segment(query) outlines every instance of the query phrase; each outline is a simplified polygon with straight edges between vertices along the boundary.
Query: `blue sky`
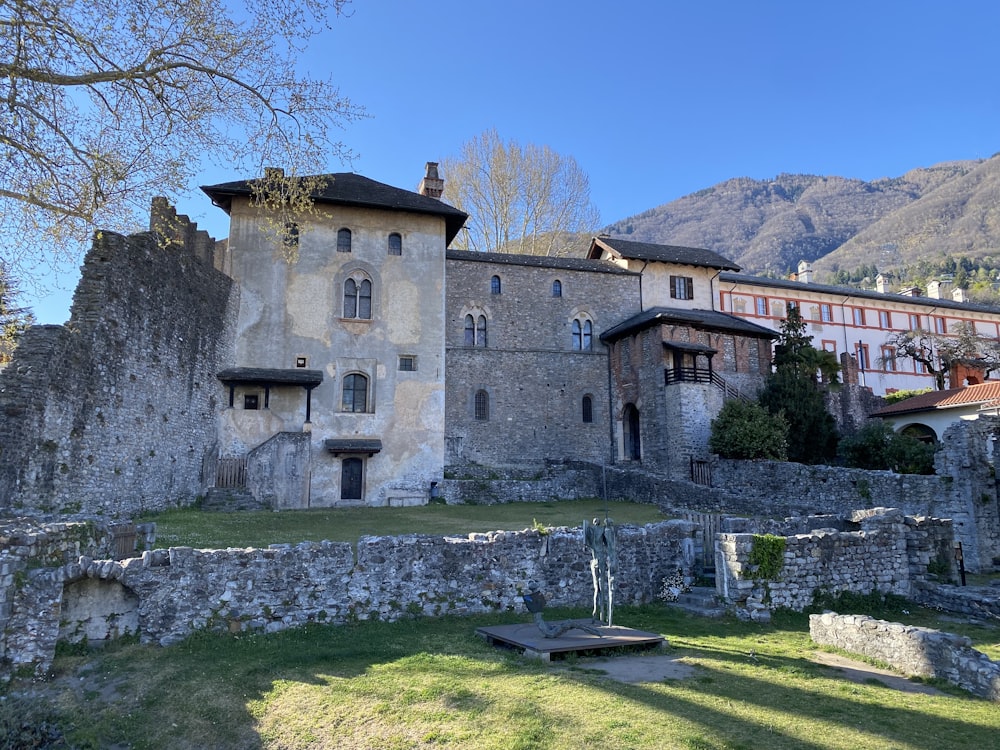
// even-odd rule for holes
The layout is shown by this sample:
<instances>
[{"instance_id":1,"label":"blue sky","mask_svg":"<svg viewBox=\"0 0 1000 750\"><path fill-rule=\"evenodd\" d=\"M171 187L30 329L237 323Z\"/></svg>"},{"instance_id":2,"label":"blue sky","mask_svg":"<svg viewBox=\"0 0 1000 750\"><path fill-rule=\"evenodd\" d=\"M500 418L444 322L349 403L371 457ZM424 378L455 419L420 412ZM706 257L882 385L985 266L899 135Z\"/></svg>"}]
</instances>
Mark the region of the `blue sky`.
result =
<instances>
[{"instance_id":1,"label":"blue sky","mask_svg":"<svg viewBox=\"0 0 1000 750\"><path fill-rule=\"evenodd\" d=\"M785 172L877 179L945 161L985 158L1000 150L1000 43L1000 4L990 0L877 0L818 3L784 0L593 1L355 0L350 17L335 19L332 30L312 44L302 63L316 76L332 76L346 96L367 109L370 118L347 124L340 137L358 155L352 165L329 163L328 171L354 171L401 188L415 189L426 163L457 154L462 143L492 127L505 139L547 146L576 160L589 177L592 197L605 225L736 176L768 179ZM228 235L227 217L195 187L177 207L219 239ZM60 280L65 289L42 299L24 297L42 323L64 323L75 280L69 273ZM210 184L253 175L205 172L196 184Z\"/></svg>"}]
</instances>

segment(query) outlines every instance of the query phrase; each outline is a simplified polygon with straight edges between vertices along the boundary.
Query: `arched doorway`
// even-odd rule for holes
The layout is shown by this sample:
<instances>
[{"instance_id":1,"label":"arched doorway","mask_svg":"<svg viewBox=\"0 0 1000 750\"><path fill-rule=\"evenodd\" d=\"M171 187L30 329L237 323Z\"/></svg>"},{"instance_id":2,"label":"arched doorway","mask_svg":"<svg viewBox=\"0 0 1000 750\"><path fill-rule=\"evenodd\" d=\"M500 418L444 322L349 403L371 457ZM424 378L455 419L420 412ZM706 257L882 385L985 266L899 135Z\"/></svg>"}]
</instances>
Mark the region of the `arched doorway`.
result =
<instances>
[{"instance_id":1,"label":"arched doorway","mask_svg":"<svg viewBox=\"0 0 1000 750\"><path fill-rule=\"evenodd\" d=\"M641 459L640 426L639 412L634 404L630 403L625 406L623 414L623 421L625 444L625 459L637 461Z\"/></svg>"}]
</instances>

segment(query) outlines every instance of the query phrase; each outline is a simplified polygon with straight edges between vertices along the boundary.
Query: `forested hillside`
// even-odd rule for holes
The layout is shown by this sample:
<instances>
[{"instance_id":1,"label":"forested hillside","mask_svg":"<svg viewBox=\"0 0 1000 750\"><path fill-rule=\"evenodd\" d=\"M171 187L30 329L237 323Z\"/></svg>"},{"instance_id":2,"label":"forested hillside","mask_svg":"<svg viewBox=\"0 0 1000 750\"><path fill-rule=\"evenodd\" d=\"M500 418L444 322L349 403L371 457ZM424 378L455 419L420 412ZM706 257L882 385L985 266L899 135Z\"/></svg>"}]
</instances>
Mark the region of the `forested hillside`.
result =
<instances>
[{"instance_id":1,"label":"forested hillside","mask_svg":"<svg viewBox=\"0 0 1000 750\"><path fill-rule=\"evenodd\" d=\"M819 281L835 282L838 272L842 279L862 267L911 279L919 266L926 271L945 266L948 258L986 259L986 263L972 262L971 268L1000 266L1000 155L985 160L950 162L913 170L901 176L868 182L844 177L782 174L768 181L737 177L610 225L604 232L634 240L708 248L730 258L750 273L786 275L803 259L811 261Z\"/></svg>"}]
</instances>

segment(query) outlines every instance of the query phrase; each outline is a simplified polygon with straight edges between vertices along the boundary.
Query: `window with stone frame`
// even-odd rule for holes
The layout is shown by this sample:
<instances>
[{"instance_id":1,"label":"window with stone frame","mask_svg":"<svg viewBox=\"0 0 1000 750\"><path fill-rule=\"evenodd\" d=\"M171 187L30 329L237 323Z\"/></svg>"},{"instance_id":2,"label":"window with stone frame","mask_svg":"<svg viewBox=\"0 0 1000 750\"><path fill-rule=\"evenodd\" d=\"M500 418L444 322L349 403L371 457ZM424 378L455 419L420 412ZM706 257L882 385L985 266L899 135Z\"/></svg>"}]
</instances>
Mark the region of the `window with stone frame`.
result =
<instances>
[{"instance_id":1,"label":"window with stone frame","mask_svg":"<svg viewBox=\"0 0 1000 750\"><path fill-rule=\"evenodd\" d=\"M593 324L589 319L582 317L578 317L573 320L571 324L572 334L572 349L575 351L592 351L593 347Z\"/></svg>"},{"instance_id":2,"label":"window with stone frame","mask_svg":"<svg viewBox=\"0 0 1000 750\"><path fill-rule=\"evenodd\" d=\"M552 296L557 298L562 296L562 286L561 281L557 279L553 281L552 286Z\"/></svg>"},{"instance_id":3,"label":"window with stone frame","mask_svg":"<svg viewBox=\"0 0 1000 750\"><path fill-rule=\"evenodd\" d=\"M493 295L497 295L501 294L501 280L498 275L494 275L491 279L491 292Z\"/></svg>"},{"instance_id":4,"label":"window with stone frame","mask_svg":"<svg viewBox=\"0 0 1000 750\"><path fill-rule=\"evenodd\" d=\"M484 314L474 315L470 313L465 316L464 327L464 346L469 347L478 347L485 348L487 345L487 320Z\"/></svg>"},{"instance_id":5,"label":"window with stone frame","mask_svg":"<svg viewBox=\"0 0 1000 750\"><path fill-rule=\"evenodd\" d=\"M490 401L488 391L481 389L475 392L474 397L474 418L478 421L488 421L490 417Z\"/></svg>"},{"instance_id":6,"label":"window with stone frame","mask_svg":"<svg viewBox=\"0 0 1000 750\"><path fill-rule=\"evenodd\" d=\"M593 399L589 394L582 397L582 423L593 423Z\"/></svg>"},{"instance_id":7,"label":"window with stone frame","mask_svg":"<svg viewBox=\"0 0 1000 750\"><path fill-rule=\"evenodd\" d=\"M336 252L348 253L352 252L352 233L350 229L346 228L338 229Z\"/></svg>"},{"instance_id":8,"label":"window with stone frame","mask_svg":"<svg viewBox=\"0 0 1000 750\"><path fill-rule=\"evenodd\" d=\"M344 284L343 309L343 318L371 320L372 314L372 284L369 279L351 277L346 280Z\"/></svg>"},{"instance_id":9,"label":"window with stone frame","mask_svg":"<svg viewBox=\"0 0 1000 750\"><path fill-rule=\"evenodd\" d=\"M395 232L388 235L387 246L388 255L393 256L402 256L402 238L400 234Z\"/></svg>"}]
</instances>

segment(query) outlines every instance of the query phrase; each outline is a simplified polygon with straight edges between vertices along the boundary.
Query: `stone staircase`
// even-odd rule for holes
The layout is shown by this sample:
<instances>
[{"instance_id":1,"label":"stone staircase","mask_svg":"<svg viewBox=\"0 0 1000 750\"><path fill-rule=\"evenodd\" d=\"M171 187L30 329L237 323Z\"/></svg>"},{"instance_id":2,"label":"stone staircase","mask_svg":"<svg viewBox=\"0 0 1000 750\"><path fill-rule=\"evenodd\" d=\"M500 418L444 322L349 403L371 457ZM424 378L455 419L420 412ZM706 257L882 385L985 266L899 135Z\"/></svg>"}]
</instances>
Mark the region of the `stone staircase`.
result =
<instances>
[{"instance_id":1,"label":"stone staircase","mask_svg":"<svg viewBox=\"0 0 1000 750\"><path fill-rule=\"evenodd\" d=\"M257 500L249 490L240 488L223 488L213 487L208 490L201 504L201 509L206 511L223 512L231 512L255 510L268 510L270 506Z\"/></svg>"},{"instance_id":2,"label":"stone staircase","mask_svg":"<svg viewBox=\"0 0 1000 750\"><path fill-rule=\"evenodd\" d=\"M676 601L668 604L694 614L706 617L721 617L728 611L724 604L718 598L715 588L707 587L692 587L689 592L681 593Z\"/></svg>"}]
</instances>

